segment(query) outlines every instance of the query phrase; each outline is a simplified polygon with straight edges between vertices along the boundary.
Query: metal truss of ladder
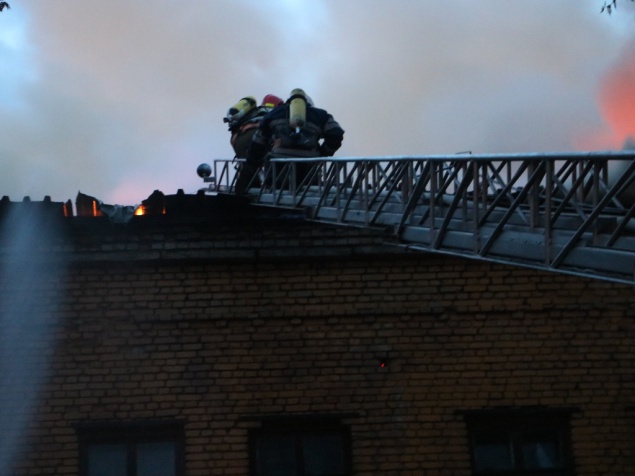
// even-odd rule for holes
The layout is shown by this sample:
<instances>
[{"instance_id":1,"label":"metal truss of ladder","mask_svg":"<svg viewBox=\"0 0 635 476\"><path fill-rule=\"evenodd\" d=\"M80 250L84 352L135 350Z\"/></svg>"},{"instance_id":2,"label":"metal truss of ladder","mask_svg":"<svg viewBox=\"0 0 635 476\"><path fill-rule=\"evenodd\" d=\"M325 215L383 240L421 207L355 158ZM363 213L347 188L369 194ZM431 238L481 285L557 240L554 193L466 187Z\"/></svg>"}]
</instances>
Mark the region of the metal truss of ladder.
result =
<instances>
[{"instance_id":1,"label":"metal truss of ladder","mask_svg":"<svg viewBox=\"0 0 635 476\"><path fill-rule=\"evenodd\" d=\"M332 223L389 229L397 243L415 250L454 254L624 283L635 284L635 222L630 221L635 212L635 151L621 152L566 153L561 154L457 155L406 157L289 159L272 159L266 173L258 180L264 185L250 188L248 192L258 204L282 207L302 207L307 209L311 219ZM233 192L232 173L235 161L215 161L215 191ZM302 179L296 172L308 162L312 168Z\"/></svg>"}]
</instances>

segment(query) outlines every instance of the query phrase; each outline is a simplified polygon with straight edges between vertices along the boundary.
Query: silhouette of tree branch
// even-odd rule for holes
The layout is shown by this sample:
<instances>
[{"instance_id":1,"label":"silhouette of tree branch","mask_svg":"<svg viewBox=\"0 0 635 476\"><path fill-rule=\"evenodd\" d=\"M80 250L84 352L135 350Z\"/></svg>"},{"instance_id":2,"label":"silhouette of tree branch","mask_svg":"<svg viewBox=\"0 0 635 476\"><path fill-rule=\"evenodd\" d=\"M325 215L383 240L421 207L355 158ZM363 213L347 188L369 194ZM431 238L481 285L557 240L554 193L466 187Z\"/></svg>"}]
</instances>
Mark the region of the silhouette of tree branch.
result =
<instances>
[{"instance_id":1,"label":"silhouette of tree branch","mask_svg":"<svg viewBox=\"0 0 635 476\"><path fill-rule=\"evenodd\" d=\"M609 1L604 1L604 3L601 9L601 13L607 12L610 16L617 8L617 0L607 0ZM632 2L635 0L629 0Z\"/></svg>"}]
</instances>

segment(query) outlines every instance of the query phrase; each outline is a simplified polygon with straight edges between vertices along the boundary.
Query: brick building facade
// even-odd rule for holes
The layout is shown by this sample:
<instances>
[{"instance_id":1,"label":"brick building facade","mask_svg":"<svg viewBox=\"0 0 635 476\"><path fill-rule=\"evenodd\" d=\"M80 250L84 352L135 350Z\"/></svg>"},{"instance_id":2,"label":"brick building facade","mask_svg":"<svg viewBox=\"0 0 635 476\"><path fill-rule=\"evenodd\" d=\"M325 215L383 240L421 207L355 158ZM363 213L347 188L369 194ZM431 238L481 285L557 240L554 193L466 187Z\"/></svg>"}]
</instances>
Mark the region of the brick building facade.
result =
<instances>
[{"instance_id":1,"label":"brick building facade","mask_svg":"<svg viewBox=\"0 0 635 476\"><path fill-rule=\"evenodd\" d=\"M114 225L106 218L54 218L55 231L45 230L41 216L29 226L28 256L17 252L25 242L0 241L0 302L3 319L2 345L14 352L1 363L7 372L15 355L20 362L1 392L3 419L12 429L1 446L16 475L165 475L174 476L306 474L403 475L635 475L635 313L633 288L623 285L443 255L405 252L387 244L378 232L309 223L296 214L271 215L238 206L219 217L136 217L126 224Z\"/></svg>"}]
</instances>

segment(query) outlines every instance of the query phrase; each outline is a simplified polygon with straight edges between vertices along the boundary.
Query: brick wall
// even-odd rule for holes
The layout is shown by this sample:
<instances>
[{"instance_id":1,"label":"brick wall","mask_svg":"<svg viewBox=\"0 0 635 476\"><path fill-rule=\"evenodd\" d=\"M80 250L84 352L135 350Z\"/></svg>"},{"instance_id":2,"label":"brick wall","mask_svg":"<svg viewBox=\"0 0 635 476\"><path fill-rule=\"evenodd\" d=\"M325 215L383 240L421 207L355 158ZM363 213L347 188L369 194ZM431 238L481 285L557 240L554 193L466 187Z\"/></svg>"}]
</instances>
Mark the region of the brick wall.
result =
<instances>
[{"instance_id":1,"label":"brick wall","mask_svg":"<svg viewBox=\"0 0 635 476\"><path fill-rule=\"evenodd\" d=\"M182 225L111 228L107 225L78 226L55 251L69 262L63 274L39 284L37 308L48 315L45 336L22 336L47 356L33 364L46 369L16 468L19 475L78 474L77 425L89 422L175 419L184 420L187 475L248 475L248 431L272 415L337 415L351 428L353 469L355 475L471 475L465 412L488 408L529 407L559 408L571 410L571 445L578 476L635 474L634 392L635 388L634 295L630 287L580 278L438 255L404 253L381 245L381 237L369 232L329 227L270 223L256 226ZM6 280L0 288L5 308L12 299L33 299L32 289L16 289Z\"/></svg>"}]
</instances>

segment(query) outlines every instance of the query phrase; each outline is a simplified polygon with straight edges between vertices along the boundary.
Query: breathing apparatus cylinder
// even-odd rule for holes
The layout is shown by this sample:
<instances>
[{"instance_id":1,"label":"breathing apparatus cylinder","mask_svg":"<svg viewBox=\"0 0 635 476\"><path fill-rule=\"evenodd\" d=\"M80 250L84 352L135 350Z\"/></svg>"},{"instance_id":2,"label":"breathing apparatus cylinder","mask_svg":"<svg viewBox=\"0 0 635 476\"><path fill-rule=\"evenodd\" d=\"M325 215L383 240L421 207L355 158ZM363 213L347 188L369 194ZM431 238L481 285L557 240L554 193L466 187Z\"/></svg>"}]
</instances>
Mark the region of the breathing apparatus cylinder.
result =
<instances>
[{"instance_id":1,"label":"breathing apparatus cylinder","mask_svg":"<svg viewBox=\"0 0 635 476\"><path fill-rule=\"evenodd\" d=\"M255 108L257 104L255 98L251 96L248 96L243 98L234 105L228 110L227 115L224 119L224 122L232 124L235 124L241 120L247 114L253 109Z\"/></svg>"},{"instance_id":2,"label":"breathing apparatus cylinder","mask_svg":"<svg viewBox=\"0 0 635 476\"><path fill-rule=\"evenodd\" d=\"M298 133L306 123L306 110L307 102L306 95L302 89L293 89L289 101L289 124L294 132Z\"/></svg>"}]
</instances>

